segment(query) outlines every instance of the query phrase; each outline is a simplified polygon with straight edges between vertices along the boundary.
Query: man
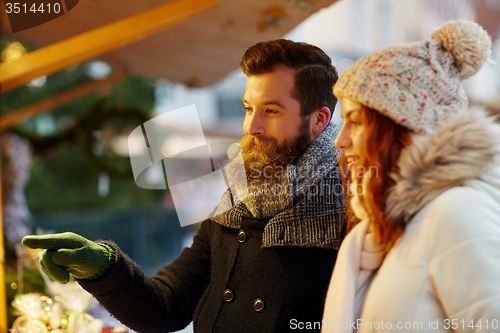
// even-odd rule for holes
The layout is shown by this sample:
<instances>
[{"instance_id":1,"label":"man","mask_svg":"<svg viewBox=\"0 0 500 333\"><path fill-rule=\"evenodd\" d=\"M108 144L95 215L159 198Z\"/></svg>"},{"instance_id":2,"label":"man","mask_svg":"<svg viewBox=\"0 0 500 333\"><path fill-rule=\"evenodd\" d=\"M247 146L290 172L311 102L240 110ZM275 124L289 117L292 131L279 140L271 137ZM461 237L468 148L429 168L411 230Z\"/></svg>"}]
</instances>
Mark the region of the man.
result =
<instances>
[{"instance_id":1,"label":"man","mask_svg":"<svg viewBox=\"0 0 500 333\"><path fill-rule=\"evenodd\" d=\"M336 102L331 90L338 77L329 57L316 46L284 40L257 43L246 51L240 66L248 78L243 100L245 107L244 136L240 144L248 174L249 194L240 204L203 222L190 248L185 249L177 260L157 272L155 276L149 277L112 242L95 243L73 234L66 234L26 237L23 242L27 246L47 249L41 259L42 267L54 279L65 283L69 277L68 272L122 323L139 332L165 332L183 329L194 317L194 331L200 332L281 332L298 328L313 328L319 331L325 297L338 248L345 234L345 208L334 140L338 130L330 121ZM232 198L229 189L225 196Z\"/></svg>"}]
</instances>

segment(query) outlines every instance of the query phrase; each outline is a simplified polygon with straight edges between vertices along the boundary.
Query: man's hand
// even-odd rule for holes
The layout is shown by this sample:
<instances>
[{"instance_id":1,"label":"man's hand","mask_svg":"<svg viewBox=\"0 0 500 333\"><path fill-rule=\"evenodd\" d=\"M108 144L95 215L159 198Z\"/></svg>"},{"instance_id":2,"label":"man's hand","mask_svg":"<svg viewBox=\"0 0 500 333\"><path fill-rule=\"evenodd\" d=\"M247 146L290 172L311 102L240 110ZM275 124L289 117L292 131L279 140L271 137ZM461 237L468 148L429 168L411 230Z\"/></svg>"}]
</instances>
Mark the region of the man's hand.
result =
<instances>
[{"instance_id":1,"label":"man's hand","mask_svg":"<svg viewBox=\"0 0 500 333\"><path fill-rule=\"evenodd\" d=\"M40 264L44 272L53 280L64 284L70 281L69 273L76 278L83 279L95 279L101 276L111 265L115 260L115 251L107 245L90 241L81 236L70 232L65 233L37 236L27 236L23 238L22 243L29 248L38 249L38 248L45 249L40 259Z\"/></svg>"}]
</instances>

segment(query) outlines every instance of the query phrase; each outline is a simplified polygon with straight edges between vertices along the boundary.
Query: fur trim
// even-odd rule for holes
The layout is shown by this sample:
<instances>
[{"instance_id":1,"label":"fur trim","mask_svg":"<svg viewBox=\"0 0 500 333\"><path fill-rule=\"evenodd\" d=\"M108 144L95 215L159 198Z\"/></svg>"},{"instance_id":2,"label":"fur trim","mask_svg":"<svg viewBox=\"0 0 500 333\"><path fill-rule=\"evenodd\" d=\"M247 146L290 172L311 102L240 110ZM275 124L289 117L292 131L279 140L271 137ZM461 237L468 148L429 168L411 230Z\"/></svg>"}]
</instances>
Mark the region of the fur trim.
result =
<instances>
[{"instance_id":1,"label":"fur trim","mask_svg":"<svg viewBox=\"0 0 500 333\"><path fill-rule=\"evenodd\" d=\"M462 186L466 180L478 178L498 157L500 153L500 124L495 123L493 118L487 117L484 110L476 108L463 112L433 134L424 136L415 134L411 145L403 150L398 165L399 171L390 175L397 183L390 189L386 203L386 216L391 221L399 221L404 220L406 224L413 215L444 191L455 186Z\"/></svg>"}]
</instances>

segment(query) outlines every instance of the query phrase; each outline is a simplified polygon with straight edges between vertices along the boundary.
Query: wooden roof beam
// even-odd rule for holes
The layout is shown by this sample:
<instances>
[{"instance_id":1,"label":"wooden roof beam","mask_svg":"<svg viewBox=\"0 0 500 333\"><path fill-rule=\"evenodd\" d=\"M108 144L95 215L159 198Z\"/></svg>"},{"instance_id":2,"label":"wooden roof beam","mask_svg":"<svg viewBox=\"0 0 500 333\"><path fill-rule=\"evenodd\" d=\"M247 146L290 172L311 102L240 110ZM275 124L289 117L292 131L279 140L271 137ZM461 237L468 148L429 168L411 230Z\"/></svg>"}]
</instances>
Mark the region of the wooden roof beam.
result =
<instances>
[{"instance_id":1,"label":"wooden roof beam","mask_svg":"<svg viewBox=\"0 0 500 333\"><path fill-rule=\"evenodd\" d=\"M25 84L38 77L51 74L64 69L72 65L92 58L143 38L151 34L183 22L191 18L216 8L223 0L178 0L153 9L118 21L37 50L31 52L26 56L13 62L0 64L0 92L4 92Z\"/></svg>"}]
</instances>

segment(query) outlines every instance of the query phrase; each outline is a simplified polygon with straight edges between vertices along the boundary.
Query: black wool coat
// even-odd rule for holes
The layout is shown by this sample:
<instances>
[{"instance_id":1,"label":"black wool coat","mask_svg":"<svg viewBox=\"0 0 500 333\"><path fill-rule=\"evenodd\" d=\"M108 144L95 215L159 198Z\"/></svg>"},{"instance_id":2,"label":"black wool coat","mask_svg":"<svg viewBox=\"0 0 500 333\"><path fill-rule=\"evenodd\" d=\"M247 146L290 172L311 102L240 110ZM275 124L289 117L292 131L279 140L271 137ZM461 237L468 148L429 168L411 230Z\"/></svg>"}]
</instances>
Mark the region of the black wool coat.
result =
<instances>
[{"instance_id":1,"label":"black wool coat","mask_svg":"<svg viewBox=\"0 0 500 333\"><path fill-rule=\"evenodd\" d=\"M116 261L103 276L95 280L77 280L85 289L92 293L107 310L124 324L140 333L170 332L182 329L194 319L194 332L280 332L297 331L299 327L315 327L315 331L319 331L326 294L337 253L337 249L301 246L262 247L263 229L270 220L244 217L239 228L230 228L210 220L203 221L190 249L186 248L173 263L162 268L152 277L145 276L139 266L121 252L116 243L106 242L117 252Z\"/></svg>"}]
</instances>

